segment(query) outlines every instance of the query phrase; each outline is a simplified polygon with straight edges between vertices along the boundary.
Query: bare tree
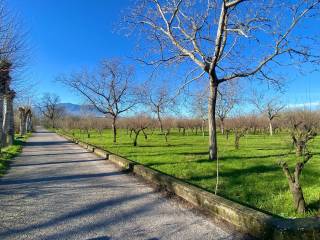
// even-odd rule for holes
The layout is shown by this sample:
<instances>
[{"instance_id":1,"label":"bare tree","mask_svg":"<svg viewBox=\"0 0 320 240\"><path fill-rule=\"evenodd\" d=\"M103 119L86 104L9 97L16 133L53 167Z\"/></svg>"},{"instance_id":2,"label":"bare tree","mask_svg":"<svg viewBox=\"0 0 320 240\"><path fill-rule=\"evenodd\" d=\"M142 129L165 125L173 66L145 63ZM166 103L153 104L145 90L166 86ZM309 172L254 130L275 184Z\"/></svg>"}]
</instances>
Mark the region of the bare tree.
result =
<instances>
[{"instance_id":1,"label":"bare tree","mask_svg":"<svg viewBox=\"0 0 320 240\"><path fill-rule=\"evenodd\" d=\"M238 0L210 0L206 1L198 0L141 0L139 5L133 9L127 18L127 22L136 29L141 29L142 33L146 33L146 38L156 45L143 48L150 49L149 53L158 58L143 57L140 60L148 64L158 66L163 63L172 64L180 64L185 63L190 65L190 61L197 66L186 75L190 77L186 81L183 86L205 75L209 77L208 121L209 127L209 159L217 159L216 123L215 119L218 88L221 83L255 76L255 79L262 79L278 85L280 80L273 70L280 66L296 63L316 63L320 57L313 54L313 50L318 46L312 36L305 34L297 34L295 28L302 27L306 24L303 20L318 13L320 0L299 0L290 2Z\"/></svg>"},{"instance_id":2,"label":"bare tree","mask_svg":"<svg viewBox=\"0 0 320 240\"><path fill-rule=\"evenodd\" d=\"M296 156L303 156L304 152L308 150L307 147L310 141L314 139L317 135L316 130L319 119L315 114L308 110L297 110L285 113L288 115L283 119L285 119L286 125L290 130L290 135L292 140L292 144L295 149Z\"/></svg>"},{"instance_id":3,"label":"bare tree","mask_svg":"<svg viewBox=\"0 0 320 240\"><path fill-rule=\"evenodd\" d=\"M152 87L147 83L145 83L140 89L139 93L140 97L140 101L149 108L151 112L155 114L159 125L160 132L163 133L164 130L163 125L163 114L167 113L174 103L174 98L170 93L168 87L165 85Z\"/></svg>"},{"instance_id":4,"label":"bare tree","mask_svg":"<svg viewBox=\"0 0 320 240\"><path fill-rule=\"evenodd\" d=\"M303 122L298 123L293 125L291 132L291 136L294 144L296 148L296 163L293 172L290 170L289 166L286 161L280 161L280 165L282 168L283 172L287 178L289 185L290 190L292 194L296 211L303 214L306 210L306 205L302 189L300 182L300 177L305 166L309 162L312 157L312 155L308 149L308 145L311 140L317 135L313 127Z\"/></svg>"},{"instance_id":5,"label":"bare tree","mask_svg":"<svg viewBox=\"0 0 320 240\"><path fill-rule=\"evenodd\" d=\"M265 114L268 119L269 127L269 132L270 136L272 136L274 131L273 126L273 120L278 117L279 117L279 113L285 108L285 105L281 103L278 99L280 97L266 98L264 94L256 95L258 94L254 92L252 100L252 102L261 114Z\"/></svg>"},{"instance_id":6,"label":"bare tree","mask_svg":"<svg viewBox=\"0 0 320 240\"><path fill-rule=\"evenodd\" d=\"M20 135L22 136L26 134L26 133L31 131L32 127L32 116L31 107L29 106L25 106L23 107L19 107L19 111L20 127Z\"/></svg>"},{"instance_id":7,"label":"bare tree","mask_svg":"<svg viewBox=\"0 0 320 240\"><path fill-rule=\"evenodd\" d=\"M25 125L26 120L25 122L26 117L25 110L23 107L19 107L19 116L20 122L19 127L20 125L19 129L20 129L19 131L21 136L25 135L26 133L25 128L26 130Z\"/></svg>"},{"instance_id":8,"label":"bare tree","mask_svg":"<svg viewBox=\"0 0 320 240\"><path fill-rule=\"evenodd\" d=\"M13 12L8 9L6 0L0 0L0 49L1 79L1 85L7 85L7 91L4 95L9 96L10 90L15 91L15 103L19 99L26 95L26 92L30 92L31 87L30 80L26 81L24 77L21 76L27 61L27 48L26 39L27 31L23 27L20 20ZM10 98L8 98L9 102L5 99L5 104L10 104ZM8 77L2 77L6 75ZM0 102L2 97L0 96Z\"/></svg>"},{"instance_id":9,"label":"bare tree","mask_svg":"<svg viewBox=\"0 0 320 240\"><path fill-rule=\"evenodd\" d=\"M10 146L11 145L14 143L14 135L15 131L14 124L14 116L13 101L15 97L15 91L11 90L10 90L6 97L7 99L6 103L7 103L7 123L7 133L8 133L7 138L7 142Z\"/></svg>"},{"instance_id":10,"label":"bare tree","mask_svg":"<svg viewBox=\"0 0 320 240\"><path fill-rule=\"evenodd\" d=\"M14 15L8 10L7 5L5 0L0 0L0 61L10 63L10 71L14 69L16 70L24 65L26 45L25 40L25 30L22 29L21 25L15 15Z\"/></svg>"},{"instance_id":11,"label":"bare tree","mask_svg":"<svg viewBox=\"0 0 320 240\"><path fill-rule=\"evenodd\" d=\"M206 87L203 91L203 89L198 91L193 95L192 104L192 109L195 116L201 119L201 127L202 135L205 136L205 125L208 118L208 90Z\"/></svg>"},{"instance_id":12,"label":"bare tree","mask_svg":"<svg viewBox=\"0 0 320 240\"><path fill-rule=\"evenodd\" d=\"M133 146L137 146L138 142L137 144L139 134L142 132L145 138L146 139L147 139L147 135L146 130L148 127L152 122L152 120L147 116L143 114L137 114L139 115L133 118L130 118L129 124L130 132L130 137L132 137L132 133L134 133L133 142Z\"/></svg>"},{"instance_id":13,"label":"bare tree","mask_svg":"<svg viewBox=\"0 0 320 240\"><path fill-rule=\"evenodd\" d=\"M97 72L89 73L88 71L84 71L72 74L68 77L62 76L57 80L64 84L77 92L81 95L101 113L112 118L113 142L116 143L117 129L117 120L119 116L133 107L136 102L130 88L130 83L133 77L133 69L117 60L104 60L100 66L99 70Z\"/></svg>"},{"instance_id":14,"label":"bare tree","mask_svg":"<svg viewBox=\"0 0 320 240\"><path fill-rule=\"evenodd\" d=\"M27 109L26 116L27 116L26 119L26 130L27 132L31 132L33 127L32 120L32 114L31 107Z\"/></svg>"},{"instance_id":15,"label":"bare tree","mask_svg":"<svg viewBox=\"0 0 320 240\"><path fill-rule=\"evenodd\" d=\"M6 1L0 0L0 113L1 135L1 147L13 143L14 136L13 134L14 130L13 109L13 100L15 96L13 89L17 88L16 84L12 87L12 72L22 66L23 56L23 51L25 48L23 33L19 26L17 19L6 9Z\"/></svg>"},{"instance_id":16,"label":"bare tree","mask_svg":"<svg viewBox=\"0 0 320 240\"><path fill-rule=\"evenodd\" d=\"M58 104L60 104L60 99L58 95L49 93L45 93L40 101L37 105L37 107L46 120L48 120L50 122L50 126L53 128L57 127L56 126L55 124L57 120L58 119L62 117L64 113L64 108Z\"/></svg>"},{"instance_id":17,"label":"bare tree","mask_svg":"<svg viewBox=\"0 0 320 240\"><path fill-rule=\"evenodd\" d=\"M5 146L7 144L6 139L7 139L8 121L9 116L8 113L8 104L10 104L10 102L11 98L9 98L11 79L10 73L12 69L12 63L5 60L0 61L0 113L1 133L1 146Z\"/></svg>"},{"instance_id":18,"label":"bare tree","mask_svg":"<svg viewBox=\"0 0 320 240\"><path fill-rule=\"evenodd\" d=\"M234 145L236 150L238 150L240 147L240 139L246 135L248 128L248 120L245 116L241 115L238 112L237 116L232 119L231 124L235 137Z\"/></svg>"},{"instance_id":19,"label":"bare tree","mask_svg":"<svg viewBox=\"0 0 320 240\"><path fill-rule=\"evenodd\" d=\"M164 130L164 132L165 142L168 143L168 137L170 134L171 133L171 129L175 127L175 120L172 118L165 118L163 122Z\"/></svg>"},{"instance_id":20,"label":"bare tree","mask_svg":"<svg viewBox=\"0 0 320 240\"><path fill-rule=\"evenodd\" d=\"M216 109L216 115L218 116L220 123L220 129L222 134L224 134L224 122L229 113L230 113L235 106L235 105L239 103L239 89L235 82L227 82L224 84L222 84L218 92L217 102Z\"/></svg>"}]
</instances>

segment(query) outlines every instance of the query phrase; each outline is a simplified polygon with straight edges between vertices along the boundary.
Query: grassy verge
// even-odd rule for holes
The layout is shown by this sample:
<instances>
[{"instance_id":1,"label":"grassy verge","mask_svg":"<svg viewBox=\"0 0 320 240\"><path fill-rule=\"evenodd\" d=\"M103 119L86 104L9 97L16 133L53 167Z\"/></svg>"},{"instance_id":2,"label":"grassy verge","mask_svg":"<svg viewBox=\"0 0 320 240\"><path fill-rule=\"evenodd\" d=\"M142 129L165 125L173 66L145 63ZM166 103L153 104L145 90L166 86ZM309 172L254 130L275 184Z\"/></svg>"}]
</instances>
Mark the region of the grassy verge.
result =
<instances>
[{"instance_id":1,"label":"grassy verge","mask_svg":"<svg viewBox=\"0 0 320 240\"><path fill-rule=\"evenodd\" d=\"M273 214L285 217L297 217L314 216L319 214L320 196L320 148L320 136L314 140L310 149L314 155L303 171L301 178L302 185L306 201L308 205L308 212L303 215L299 215L294 211L292 198L287 181L278 164L279 160L286 160L292 168L295 162L295 154L291 150L290 135L284 133L271 136L266 135L247 135L241 139L239 151L234 149L234 136L230 136L228 140L222 135L218 135L220 171L218 194L233 200ZM112 144L112 132L108 129L101 134L94 131L90 131L90 138L78 130L67 133L81 140L108 150L143 164L149 167L168 174L213 192L216 180L216 162L208 161L208 138L189 132L184 136L177 131L170 133L168 143L165 142L164 136L158 133L149 134L147 139L140 135L137 148L132 145L132 140L125 130L118 130L118 143Z\"/></svg>"},{"instance_id":2,"label":"grassy verge","mask_svg":"<svg viewBox=\"0 0 320 240\"><path fill-rule=\"evenodd\" d=\"M0 177L4 175L8 168L11 160L16 156L22 151L22 146L23 144L27 139L30 135L31 134L28 134L22 137L17 135L15 138L14 144L10 146L6 147L2 149L2 153L0 156Z\"/></svg>"}]
</instances>

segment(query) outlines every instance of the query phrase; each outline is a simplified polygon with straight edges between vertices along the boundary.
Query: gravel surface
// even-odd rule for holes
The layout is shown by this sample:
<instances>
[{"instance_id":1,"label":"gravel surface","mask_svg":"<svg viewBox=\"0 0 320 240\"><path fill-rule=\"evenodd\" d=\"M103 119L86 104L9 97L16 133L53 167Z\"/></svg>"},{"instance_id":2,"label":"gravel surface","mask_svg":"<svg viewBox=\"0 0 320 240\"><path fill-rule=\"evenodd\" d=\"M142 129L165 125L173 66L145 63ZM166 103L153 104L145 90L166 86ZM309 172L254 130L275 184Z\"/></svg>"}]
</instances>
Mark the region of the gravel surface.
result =
<instances>
[{"instance_id":1,"label":"gravel surface","mask_svg":"<svg viewBox=\"0 0 320 240\"><path fill-rule=\"evenodd\" d=\"M0 239L94 239L98 240L135 239L155 240L160 239L179 239L183 240L192 239L240 239L240 237L224 230L203 216L192 211L177 201L168 199L156 192L149 186L140 180L122 172L114 165L68 141L54 133L38 128L24 148L23 153L12 162L10 170L0 181Z\"/></svg>"}]
</instances>

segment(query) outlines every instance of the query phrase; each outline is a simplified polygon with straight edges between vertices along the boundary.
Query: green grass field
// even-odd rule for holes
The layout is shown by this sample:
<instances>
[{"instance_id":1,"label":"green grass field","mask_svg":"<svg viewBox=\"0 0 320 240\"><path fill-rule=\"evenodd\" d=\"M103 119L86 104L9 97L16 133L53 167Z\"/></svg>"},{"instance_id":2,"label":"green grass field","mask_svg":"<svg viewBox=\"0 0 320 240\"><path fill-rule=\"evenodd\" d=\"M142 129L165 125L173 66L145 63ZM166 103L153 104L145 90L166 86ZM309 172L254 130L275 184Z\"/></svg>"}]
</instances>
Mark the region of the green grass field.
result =
<instances>
[{"instance_id":1,"label":"green grass field","mask_svg":"<svg viewBox=\"0 0 320 240\"><path fill-rule=\"evenodd\" d=\"M240 150L234 150L234 138L232 133L227 141L225 136L219 135L218 140L219 150L220 176L219 195L250 206L284 217L304 217L295 213L292 198L288 188L288 183L278 163L279 160L287 160L293 166L295 159L295 155L291 148L289 135L284 133L270 137L266 135L247 135L240 140ZM111 131L107 130L101 135L94 131L90 132L91 137L87 139L87 135L77 130L74 136L84 141L106 149L112 152L136 161L157 170L176 177L210 191L214 191L216 179L216 162L209 161L207 156L208 146L208 138L189 133L185 136L177 132L170 133L168 143L165 142L164 136L154 133L145 140L142 134L139 138L137 147L132 147L132 141L125 130L118 130L118 143L113 145ZM320 151L319 147L320 137L317 137L312 143L311 149L314 156L306 166L302 173L301 180L306 201L308 205L308 211L304 216L313 216L319 214L320 196Z\"/></svg>"},{"instance_id":2,"label":"green grass field","mask_svg":"<svg viewBox=\"0 0 320 240\"><path fill-rule=\"evenodd\" d=\"M25 135L27 136L19 137L21 136L16 136L14 144L11 146L6 147L2 149L2 153L0 156L0 177L4 175L9 166L11 160L20 153L22 149L22 145L26 140L29 136L30 135Z\"/></svg>"}]
</instances>

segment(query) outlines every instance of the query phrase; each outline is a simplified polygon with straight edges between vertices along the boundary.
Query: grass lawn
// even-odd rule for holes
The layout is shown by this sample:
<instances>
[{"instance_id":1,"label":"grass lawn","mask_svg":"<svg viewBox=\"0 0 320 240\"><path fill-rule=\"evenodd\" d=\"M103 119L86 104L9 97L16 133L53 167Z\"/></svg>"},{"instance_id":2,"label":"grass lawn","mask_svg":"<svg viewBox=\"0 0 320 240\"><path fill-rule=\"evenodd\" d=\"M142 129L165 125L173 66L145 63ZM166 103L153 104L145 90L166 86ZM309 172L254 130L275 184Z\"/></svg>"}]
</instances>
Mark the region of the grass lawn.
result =
<instances>
[{"instance_id":1,"label":"grass lawn","mask_svg":"<svg viewBox=\"0 0 320 240\"><path fill-rule=\"evenodd\" d=\"M0 156L0 177L4 175L9 166L11 160L20 153L22 149L22 145L26 140L29 136L30 135L28 135L21 137L17 135L15 139L14 145L6 147L2 149L2 153Z\"/></svg>"},{"instance_id":2,"label":"grass lawn","mask_svg":"<svg viewBox=\"0 0 320 240\"><path fill-rule=\"evenodd\" d=\"M284 217L304 217L296 214L293 205L292 197L289 191L287 181L281 169L277 164L279 160L287 160L291 167L294 163L295 155L291 149L290 138L288 134L283 133L271 137L266 135L247 135L240 140L240 150L234 150L234 138L231 134L228 140L222 135L218 136L220 170L220 182L218 194L238 202ZM79 130L73 131L77 138L133 160L160 171L176 177L210 191L214 191L216 179L216 162L208 161L208 138L189 133L184 136L177 131L168 136L169 142L165 143L164 136L156 133L148 135L148 140L144 139L143 135L139 136L137 148L132 146L132 140L124 129L118 131L117 144L113 144L111 130L107 130L101 135L94 131L90 132L91 137L87 138L86 134L81 134ZM315 155L306 166L302 173L301 180L306 201L308 205L308 211L304 216L314 216L319 214L320 196L320 136L312 142L311 152Z\"/></svg>"}]
</instances>

